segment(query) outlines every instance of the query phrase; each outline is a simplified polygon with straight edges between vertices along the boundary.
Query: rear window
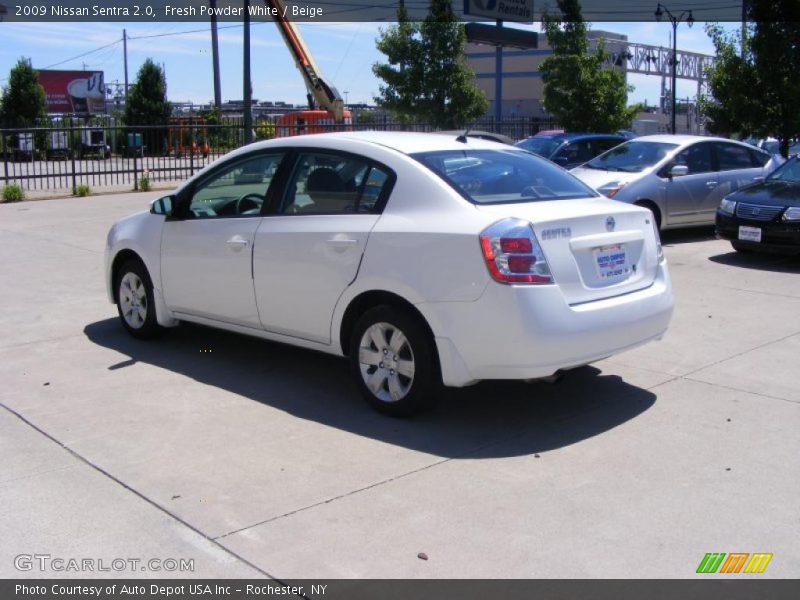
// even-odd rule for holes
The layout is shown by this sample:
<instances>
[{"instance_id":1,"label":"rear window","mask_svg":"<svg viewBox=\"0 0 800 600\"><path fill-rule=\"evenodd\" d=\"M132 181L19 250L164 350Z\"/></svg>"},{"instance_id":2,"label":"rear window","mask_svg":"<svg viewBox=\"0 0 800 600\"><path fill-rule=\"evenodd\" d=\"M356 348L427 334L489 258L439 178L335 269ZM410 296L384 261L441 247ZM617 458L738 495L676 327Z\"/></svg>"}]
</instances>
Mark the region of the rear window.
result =
<instances>
[{"instance_id":1,"label":"rear window","mask_svg":"<svg viewBox=\"0 0 800 600\"><path fill-rule=\"evenodd\" d=\"M460 151L444 151L417 153L411 156L441 177L469 200L477 204L492 204L541 201L595 197L597 193L579 180L554 164L527 152L511 150L467 150Z\"/></svg>"},{"instance_id":2,"label":"rear window","mask_svg":"<svg viewBox=\"0 0 800 600\"><path fill-rule=\"evenodd\" d=\"M640 172L657 163L678 146L677 144L657 142L649 142L633 140L622 144L595 158L583 166L595 169L625 172Z\"/></svg>"}]
</instances>

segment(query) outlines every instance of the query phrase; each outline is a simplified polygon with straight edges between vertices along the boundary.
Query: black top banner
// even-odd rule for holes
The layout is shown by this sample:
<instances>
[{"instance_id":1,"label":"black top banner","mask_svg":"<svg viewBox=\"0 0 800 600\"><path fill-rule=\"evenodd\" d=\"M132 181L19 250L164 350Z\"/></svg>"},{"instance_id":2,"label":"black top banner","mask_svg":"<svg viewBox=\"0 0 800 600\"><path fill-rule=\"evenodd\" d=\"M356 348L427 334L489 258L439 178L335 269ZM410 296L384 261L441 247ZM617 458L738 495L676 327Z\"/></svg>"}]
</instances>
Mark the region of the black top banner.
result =
<instances>
[{"instance_id":1,"label":"black top banner","mask_svg":"<svg viewBox=\"0 0 800 600\"><path fill-rule=\"evenodd\" d=\"M243 21L246 12L253 21L269 21L275 17L275 6L262 0L218 0L214 2L203 0L136 1L124 0L14 1L0 0L0 22L208 22L213 13L219 21ZM290 20L301 22L396 22L400 0L284 0L284 16ZM592 22L652 22L659 3L655 0L582 0L581 5L584 20ZM666 5L672 14L691 13L695 21L741 21L743 0L701 0L695 3L684 0L674 0ZM505 6L516 0L453 0L452 5L456 15L467 21L492 20L480 15L509 14L523 10L516 6ZM540 22L543 11L557 12L557 3L553 0L531 0L523 6L525 14L515 20L526 22ZM427 17L430 0L405 0L404 5L412 20L421 20Z\"/></svg>"}]
</instances>

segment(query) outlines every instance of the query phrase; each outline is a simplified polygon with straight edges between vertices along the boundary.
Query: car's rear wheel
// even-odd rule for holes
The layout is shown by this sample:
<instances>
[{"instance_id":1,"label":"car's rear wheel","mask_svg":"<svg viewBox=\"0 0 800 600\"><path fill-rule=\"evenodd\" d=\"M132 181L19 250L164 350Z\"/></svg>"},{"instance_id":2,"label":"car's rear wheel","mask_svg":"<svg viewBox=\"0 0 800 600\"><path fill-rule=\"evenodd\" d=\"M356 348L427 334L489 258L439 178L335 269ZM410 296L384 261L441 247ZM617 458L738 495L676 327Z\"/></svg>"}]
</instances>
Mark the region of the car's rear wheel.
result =
<instances>
[{"instance_id":1,"label":"car's rear wheel","mask_svg":"<svg viewBox=\"0 0 800 600\"><path fill-rule=\"evenodd\" d=\"M150 339L160 336L166 330L158 324L156 317L152 282L145 266L138 260L128 260L116 271L115 284L115 292L117 307L121 322L125 328L132 336L142 339Z\"/></svg>"},{"instance_id":2,"label":"car's rear wheel","mask_svg":"<svg viewBox=\"0 0 800 600\"><path fill-rule=\"evenodd\" d=\"M410 416L430 406L440 386L434 342L429 333L417 318L400 309L390 306L378 306L364 313L354 327L351 338L350 351L351 366L361 393L370 405L380 412L392 416Z\"/></svg>"}]
</instances>

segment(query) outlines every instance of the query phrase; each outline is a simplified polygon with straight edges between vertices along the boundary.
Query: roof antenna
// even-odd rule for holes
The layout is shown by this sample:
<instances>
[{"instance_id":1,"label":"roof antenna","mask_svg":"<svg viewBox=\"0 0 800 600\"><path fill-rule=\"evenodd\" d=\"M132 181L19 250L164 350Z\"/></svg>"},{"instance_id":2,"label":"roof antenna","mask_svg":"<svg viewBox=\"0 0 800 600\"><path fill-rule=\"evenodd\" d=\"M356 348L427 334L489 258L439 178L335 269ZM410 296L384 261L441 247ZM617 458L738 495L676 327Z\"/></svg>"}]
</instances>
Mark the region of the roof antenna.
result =
<instances>
[{"instance_id":1,"label":"roof antenna","mask_svg":"<svg viewBox=\"0 0 800 600\"><path fill-rule=\"evenodd\" d=\"M468 141L467 137L472 127L468 126L464 132L463 134L459 135L456 139L456 141L462 143L466 144Z\"/></svg>"}]
</instances>

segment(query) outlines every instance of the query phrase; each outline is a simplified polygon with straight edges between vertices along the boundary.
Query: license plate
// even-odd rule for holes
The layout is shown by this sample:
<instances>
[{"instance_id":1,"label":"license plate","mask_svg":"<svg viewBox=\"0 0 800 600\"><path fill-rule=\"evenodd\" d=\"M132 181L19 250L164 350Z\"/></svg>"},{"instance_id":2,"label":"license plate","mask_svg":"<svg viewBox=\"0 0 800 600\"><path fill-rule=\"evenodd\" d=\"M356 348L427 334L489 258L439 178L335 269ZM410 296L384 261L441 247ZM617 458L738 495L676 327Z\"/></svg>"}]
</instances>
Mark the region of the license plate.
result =
<instances>
[{"instance_id":1,"label":"license plate","mask_svg":"<svg viewBox=\"0 0 800 600\"><path fill-rule=\"evenodd\" d=\"M761 228L756 227L744 226L739 226L739 230L738 234L739 240L755 242L761 242L761 238L762 232Z\"/></svg>"},{"instance_id":2,"label":"license plate","mask_svg":"<svg viewBox=\"0 0 800 600\"><path fill-rule=\"evenodd\" d=\"M628 275L630 272L630 268L627 262L627 257L626 250L624 245L615 245L598 248L594 251L598 275L603 280L618 278Z\"/></svg>"}]
</instances>

